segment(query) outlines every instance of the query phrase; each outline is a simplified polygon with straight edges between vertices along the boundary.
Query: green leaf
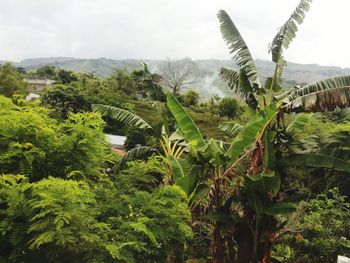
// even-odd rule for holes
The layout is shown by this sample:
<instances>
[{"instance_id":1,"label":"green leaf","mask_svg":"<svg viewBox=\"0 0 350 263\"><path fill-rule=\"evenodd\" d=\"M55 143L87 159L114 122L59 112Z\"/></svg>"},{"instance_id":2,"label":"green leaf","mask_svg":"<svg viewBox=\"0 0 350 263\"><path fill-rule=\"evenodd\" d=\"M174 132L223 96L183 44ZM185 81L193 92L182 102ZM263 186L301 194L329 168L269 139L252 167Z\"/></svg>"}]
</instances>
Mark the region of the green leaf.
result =
<instances>
[{"instance_id":1,"label":"green leaf","mask_svg":"<svg viewBox=\"0 0 350 263\"><path fill-rule=\"evenodd\" d=\"M339 171L350 173L350 161L335 157L330 153L328 154L310 153L308 154L299 154L290 156L285 159L281 160L281 165L290 166L305 166L319 168L326 168L334 170Z\"/></svg>"},{"instance_id":2,"label":"green leaf","mask_svg":"<svg viewBox=\"0 0 350 263\"><path fill-rule=\"evenodd\" d=\"M249 205L255 212L258 217L262 214L263 210L263 204L259 196L252 192L248 193L247 196Z\"/></svg>"},{"instance_id":3,"label":"green leaf","mask_svg":"<svg viewBox=\"0 0 350 263\"><path fill-rule=\"evenodd\" d=\"M230 136L234 137L234 136L238 134L238 133L242 128L243 126L237 123L233 122L226 122L219 124L218 128L223 131Z\"/></svg>"},{"instance_id":4,"label":"green leaf","mask_svg":"<svg viewBox=\"0 0 350 263\"><path fill-rule=\"evenodd\" d=\"M265 214L274 216L288 214L295 211L296 209L296 205L292 203L283 202L279 202L275 204L266 208L265 207L263 212L265 213Z\"/></svg>"},{"instance_id":5,"label":"green leaf","mask_svg":"<svg viewBox=\"0 0 350 263\"><path fill-rule=\"evenodd\" d=\"M199 150L202 156L209 160L210 161L208 162L217 167L221 165L222 165L222 160L223 162L225 158L226 159L224 155L223 145L219 145L219 143L213 139L211 139L204 145L206 146L201 147Z\"/></svg>"},{"instance_id":6,"label":"green leaf","mask_svg":"<svg viewBox=\"0 0 350 263\"><path fill-rule=\"evenodd\" d=\"M208 191L210 190L210 186L209 185L204 183L199 183L201 184L198 184L194 191L192 193L189 197L189 198L193 204L194 203L203 198L207 195Z\"/></svg>"},{"instance_id":7,"label":"green leaf","mask_svg":"<svg viewBox=\"0 0 350 263\"><path fill-rule=\"evenodd\" d=\"M220 27L222 35L229 48L230 53L233 57L232 58L236 63L240 69L244 70L249 80L251 87L258 86L260 87L260 82L259 77L254 61L248 48L246 44L241 35L229 16L224 10L220 10L217 16L220 22Z\"/></svg>"},{"instance_id":8,"label":"green leaf","mask_svg":"<svg viewBox=\"0 0 350 263\"><path fill-rule=\"evenodd\" d=\"M143 84L148 97L151 101L158 101L160 100L159 87L158 89L157 84L154 83L152 75L148 68L148 66L145 62L141 61L142 66L143 64L142 78Z\"/></svg>"},{"instance_id":9,"label":"green leaf","mask_svg":"<svg viewBox=\"0 0 350 263\"><path fill-rule=\"evenodd\" d=\"M270 51L272 54L272 62L278 63L282 56L283 49L287 49L292 41L295 37L298 30L297 25L302 23L305 17L305 13L309 10L312 0L301 0L299 4L291 16L279 30L275 37L270 45Z\"/></svg>"},{"instance_id":10,"label":"green leaf","mask_svg":"<svg viewBox=\"0 0 350 263\"><path fill-rule=\"evenodd\" d=\"M300 131L308 124L312 116L312 114L298 114L291 123L290 123L286 129L287 132L291 132Z\"/></svg>"},{"instance_id":11,"label":"green leaf","mask_svg":"<svg viewBox=\"0 0 350 263\"><path fill-rule=\"evenodd\" d=\"M350 249L350 241L345 238L341 238L338 242L345 247Z\"/></svg>"},{"instance_id":12,"label":"green leaf","mask_svg":"<svg viewBox=\"0 0 350 263\"><path fill-rule=\"evenodd\" d=\"M173 177L174 180L176 185L180 187L187 195L188 196L190 196L196 188L197 185L199 180L200 166L196 165L190 165L187 161L183 159L179 159L172 156L168 156L167 161L171 169Z\"/></svg>"},{"instance_id":13,"label":"green leaf","mask_svg":"<svg viewBox=\"0 0 350 263\"><path fill-rule=\"evenodd\" d=\"M263 194L265 195L270 192L272 196L276 196L280 189L281 184L281 180L279 174L276 172L272 172L270 173L260 173L256 175L252 176L245 176L244 179L244 188L247 192L251 191Z\"/></svg>"},{"instance_id":14,"label":"green leaf","mask_svg":"<svg viewBox=\"0 0 350 263\"><path fill-rule=\"evenodd\" d=\"M231 144L230 149L228 150L232 162L236 161L239 157L255 140L258 134L260 134L266 127L274 118L276 116L277 112L275 105L270 105L252 117L250 121L242 128L238 134L234 139Z\"/></svg>"},{"instance_id":15,"label":"green leaf","mask_svg":"<svg viewBox=\"0 0 350 263\"><path fill-rule=\"evenodd\" d=\"M116 166L112 168L117 171L121 170L125 165L127 162L135 160L145 159L155 153L157 153L157 150L151 147L145 146L141 146L130 150L127 153L116 165Z\"/></svg>"},{"instance_id":16,"label":"green leaf","mask_svg":"<svg viewBox=\"0 0 350 263\"><path fill-rule=\"evenodd\" d=\"M181 131L183 132L185 140L191 145L197 147L202 147L206 144L198 128L192 119L184 109L173 94L168 94L167 99L167 105L174 116L178 124Z\"/></svg>"},{"instance_id":17,"label":"green leaf","mask_svg":"<svg viewBox=\"0 0 350 263\"><path fill-rule=\"evenodd\" d=\"M96 111L100 112L102 115L107 116L111 118L121 122L126 125L131 125L137 127L141 129L150 129L152 128L150 124L149 124L144 120L140 117L135 114L123 109L106 105L99 104L95 104L91 106L95 112Z\"/></svg>"},{"instance_id":18,"label":"green leaf","mask_svg":"<svg viewBox=\"0 0 350 263\"><path fill-rule=\"evenodd\" d=\"M240 87L240 75L238 71L231 69L229 69L222 67L220 71L219 76L223 81L225 81L231 90L235 89L235 91L236 93L240 91L239 89Z\"/></svg>"},{"instance_id":19,"label":"green leaf","mask_svg":"<svg viewBox=\"0 0 350 263\"><path fill-rule=\"evenodd\" d=\"M284 104L282 108L283 108L288 112L300 112L304 111L311 112L322 112L328 110L333 110L337 108L343 108L350 107L350 76L341 76L323 80L307 85L301 87L297 86L291 94L283 100Z\"/></svg>"}]
</instances>

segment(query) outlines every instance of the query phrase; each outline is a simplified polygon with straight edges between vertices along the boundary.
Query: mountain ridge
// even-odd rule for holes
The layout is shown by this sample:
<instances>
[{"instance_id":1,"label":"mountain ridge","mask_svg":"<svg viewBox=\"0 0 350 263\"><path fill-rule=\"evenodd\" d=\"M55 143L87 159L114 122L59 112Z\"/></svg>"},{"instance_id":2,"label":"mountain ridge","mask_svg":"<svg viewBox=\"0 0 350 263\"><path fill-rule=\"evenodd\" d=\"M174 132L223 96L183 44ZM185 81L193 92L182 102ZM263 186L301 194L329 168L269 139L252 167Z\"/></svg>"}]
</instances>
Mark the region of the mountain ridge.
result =
<instances>
[{"instance_id":1,"label":"mountain ridge","mask_svg":"<svg viewBox=\"0 0 350 263\"><path fill-rule=\"evenodd\" d=\"M45 65L51 65L60 68L79 72L92 73L99 77L107 77L117 68L125 68L130 71L142 68L140 61L143 61L147 63L152 72L158 72L159 65L165 60L147 59L121 59L99 58L85 58L63 57L44 57L42 58L33 58L25 59L19 62L10 62L18 67L22 67L28 70L34 70ZM192 60L197 64L198 71L196 74L200 77L200 81L194 85L194 89L201 92L206 96L210 96L214 94L224 95L229 93L228 87L219 79L218 74L221 67L235 68L233 60L207 59ZM284 82L291 85L305 84L323 79L341 75L350 75L350 68L343 68L335 66L323 66L315 64L302 64L289 62L282 77ZM263 77L272 76L274 68L274 63L267 60L258 59L255 60L258 72ZM0 61L1 64L8 61Z\"/></svg>"}]
</instances>

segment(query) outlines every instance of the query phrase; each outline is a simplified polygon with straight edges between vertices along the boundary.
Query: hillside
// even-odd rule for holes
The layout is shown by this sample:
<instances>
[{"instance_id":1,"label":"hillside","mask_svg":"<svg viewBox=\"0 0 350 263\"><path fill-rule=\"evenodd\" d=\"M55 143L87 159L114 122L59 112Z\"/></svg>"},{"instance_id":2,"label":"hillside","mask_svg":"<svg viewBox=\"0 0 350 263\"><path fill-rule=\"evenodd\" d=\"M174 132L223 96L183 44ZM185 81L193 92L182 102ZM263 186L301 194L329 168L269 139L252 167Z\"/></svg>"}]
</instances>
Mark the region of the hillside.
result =
<instances>
[{"instance_id":1,"label":"hillside","mask_svg":"<svg viewBox=\"0 0 350 263\"><path fill-rule=\"evenodd\" d=\"M104 58L92 59L82 59L67 57L50 57L48 58L40 58L26 59L18 63L14 63L17 67L22 67L28 70L36 69L44 65L53 65L60 68L81 72L90 72L100 77L107 77L116 68L125 68L129 70L134 70L140 68L140 60L130 59L123 59L117 60ZM229 93L228 87L218 78L217 74L222 66L229 67L234 67L234 63L230 60L223 60L207 59L205 60L195 60L198 70L199 81L194 84L192 88L200 91L203 97L208 97L215 94L224 95ZM288 63L283 76L284 81L290 85L308 83L330 77L341 75L350 75L350 68L345 68L326 66L322 66L315 64L308 64ZM263 78L272 74L274 65L272 62L263 60L256 60L257 68ZM156 72L162 60L144 60L153 72Z\"/></svg>"}]
</instances>

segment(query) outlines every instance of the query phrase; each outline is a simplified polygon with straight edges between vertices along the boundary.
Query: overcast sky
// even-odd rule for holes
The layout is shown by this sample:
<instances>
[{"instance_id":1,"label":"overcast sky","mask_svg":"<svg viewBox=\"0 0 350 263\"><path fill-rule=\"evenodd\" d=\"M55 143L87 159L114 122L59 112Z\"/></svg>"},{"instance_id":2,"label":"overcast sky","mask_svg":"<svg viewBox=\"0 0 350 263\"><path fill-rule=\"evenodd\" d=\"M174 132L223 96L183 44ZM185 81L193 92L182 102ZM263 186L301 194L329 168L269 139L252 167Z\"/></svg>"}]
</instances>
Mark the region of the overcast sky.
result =
<instances>
[{"instance_id":1,"label":"overcast sky","mask_svg":"<svg viewBox=\"0 0 350 263\"><path fill-rule=\"evenodd\" d=\"M236 24L255 58L270 59L267 50L268 45L278 29L290 15L300 0L0 0L0 59L18 61L25 58L59 56L68 56L82 58L95 58L104 57L116 59L132 58L145 59L183 58L204 59L209 58L228 59L229 55L220 33L216 14L219 9L225 9ZM288 61L350 67L350 36L349 32L350 20L350 0L315 0L295 40L285 55Z\"/></svg>"}]
</instances>

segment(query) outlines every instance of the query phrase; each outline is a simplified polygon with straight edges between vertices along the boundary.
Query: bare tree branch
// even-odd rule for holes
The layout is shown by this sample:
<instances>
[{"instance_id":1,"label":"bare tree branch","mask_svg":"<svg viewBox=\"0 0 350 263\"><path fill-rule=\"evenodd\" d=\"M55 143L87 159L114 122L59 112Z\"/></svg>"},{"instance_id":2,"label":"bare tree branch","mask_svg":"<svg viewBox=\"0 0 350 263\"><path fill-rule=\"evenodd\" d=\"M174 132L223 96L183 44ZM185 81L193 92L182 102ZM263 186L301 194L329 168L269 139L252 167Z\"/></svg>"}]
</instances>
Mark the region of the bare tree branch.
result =
<instances>
[{"instance_id":1,"label":"bare tree branch","mask_svg":"<svg viewBox=\"0 0 350 263\"><path fill-rule=\"evenodd\" d=\"M195 75L197 67L195 63L191 59L173 60L168 59L160 64L159 69L160 67L160 73L162 77L162 81L164 86L168 87L174 94L178 94L183 87L192 84L196 82Z\"/></svg>"}]
</instances>

